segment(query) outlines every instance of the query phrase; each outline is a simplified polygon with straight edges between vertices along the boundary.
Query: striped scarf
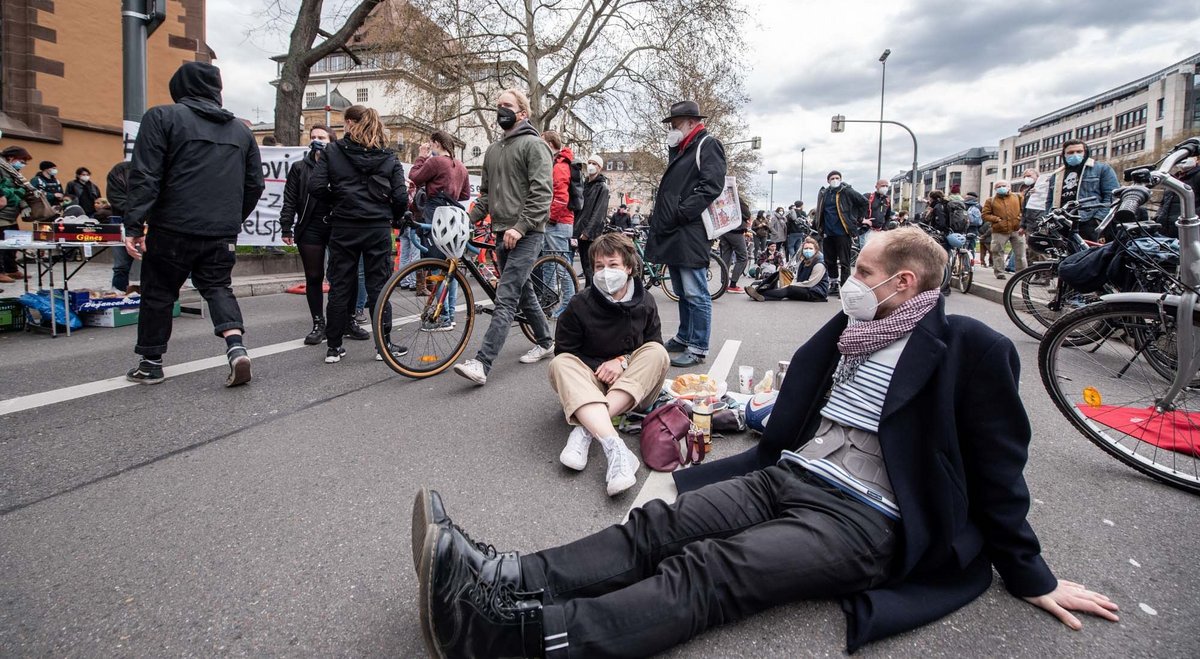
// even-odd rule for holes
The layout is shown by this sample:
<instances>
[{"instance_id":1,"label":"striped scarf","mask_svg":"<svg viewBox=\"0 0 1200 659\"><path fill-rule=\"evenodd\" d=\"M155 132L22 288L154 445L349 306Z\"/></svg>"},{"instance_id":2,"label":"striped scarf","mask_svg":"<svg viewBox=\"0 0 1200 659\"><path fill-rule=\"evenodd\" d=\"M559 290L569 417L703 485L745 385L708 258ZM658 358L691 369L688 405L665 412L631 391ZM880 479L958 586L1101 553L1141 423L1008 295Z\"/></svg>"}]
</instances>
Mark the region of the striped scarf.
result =
<instances>
[{"instance_id":1,"label":"striped scarf","mask_svg":"<svg viewBox=\"0 0 1200 659\"><path fill-rule=\"evenodd\" d=\"M869 321L850 322L839 337L838 349L842 356L834 376L834 382L839 384L852 381L857 370L874 353L890 345L902 337L912 332L916 325L937 303L941 296L940 291L936 289L921 293L902 304L885 317Z\"/></svg>"}]
</instances>

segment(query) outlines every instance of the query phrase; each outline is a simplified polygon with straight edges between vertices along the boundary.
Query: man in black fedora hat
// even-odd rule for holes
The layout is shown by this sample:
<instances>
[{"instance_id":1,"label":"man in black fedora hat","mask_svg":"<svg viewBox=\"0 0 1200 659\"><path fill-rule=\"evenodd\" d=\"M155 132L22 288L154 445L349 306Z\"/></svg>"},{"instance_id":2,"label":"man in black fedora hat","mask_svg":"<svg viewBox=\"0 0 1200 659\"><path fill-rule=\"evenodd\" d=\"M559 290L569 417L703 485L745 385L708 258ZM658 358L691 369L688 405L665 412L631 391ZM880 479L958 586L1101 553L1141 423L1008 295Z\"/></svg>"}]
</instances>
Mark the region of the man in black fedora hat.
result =
<instances>
[{"instance_id":1,"label":"man in black fedora hat","mask_svg":"<svg viewBox=\"0 0 1200 659\"><path fill-rule=\"evenodd\" d=\"M655 204L650 220L645 256L648 261L667 265L670 273L671 283L678 298L680 324L676 335L666 342L667 351L677 353L670 362L675 367L688 367L703 363L708 353L712 314L712 306L706 278L711 243L700 215L723 191L726 175L726 159L723 145L706 131L699 105L693 101L682 101L672 105L663 123L668 129L669 161L658 188Z\"/></svg>"}]
</instances>

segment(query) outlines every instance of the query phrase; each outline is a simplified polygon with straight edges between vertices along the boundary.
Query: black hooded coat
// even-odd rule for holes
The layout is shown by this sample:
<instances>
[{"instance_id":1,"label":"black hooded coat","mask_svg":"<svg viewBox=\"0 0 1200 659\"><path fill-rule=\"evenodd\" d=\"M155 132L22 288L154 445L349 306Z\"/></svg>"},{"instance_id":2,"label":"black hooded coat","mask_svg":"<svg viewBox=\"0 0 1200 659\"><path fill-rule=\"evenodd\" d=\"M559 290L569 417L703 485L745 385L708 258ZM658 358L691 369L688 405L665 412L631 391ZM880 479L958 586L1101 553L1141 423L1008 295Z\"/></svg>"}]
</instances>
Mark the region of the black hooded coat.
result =
<instances>
[{"instance_id":1,"label":"black hooded coat","mask_svg":"<svg viewBox=\"0 0 1200 659\"><path fill-rule=\"evenodd\" d=\"M187 62L178 69L170 81L169 88L174 104L152 107L143 117L134 149L129 179L128 206L123 220L128 236L142 236L145 225L186 235L233 238L240 233L242 223L254 210L265 187L259 149L248 127L222 106L220 69L212 65L198 62Z\"/></svg>"}]
</instances>

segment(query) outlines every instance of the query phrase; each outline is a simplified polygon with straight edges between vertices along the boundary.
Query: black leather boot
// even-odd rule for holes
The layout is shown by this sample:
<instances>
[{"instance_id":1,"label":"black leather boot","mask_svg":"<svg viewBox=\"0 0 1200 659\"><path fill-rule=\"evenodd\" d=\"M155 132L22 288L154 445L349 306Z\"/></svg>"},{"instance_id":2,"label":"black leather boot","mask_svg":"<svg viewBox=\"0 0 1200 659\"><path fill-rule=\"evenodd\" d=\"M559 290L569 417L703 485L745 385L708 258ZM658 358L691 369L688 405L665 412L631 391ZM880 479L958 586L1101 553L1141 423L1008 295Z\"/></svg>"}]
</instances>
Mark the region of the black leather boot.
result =
<instances>
[{"instance_id":1,"label":"black leather boot","mask_svg":"<svg viewBox=\"0 0 1200 659\"><path fill-rule=\"evenodd\" d=\"M493 545L475 541L460 527L454 524L447 514L443 501L437 491L422 487L414 499L411 527L414 569L421 574L421 552L431 528L436 527L453 528L466 542L463 551L475 570L480 570L485 561L492 560L502 557L517 557L515 552L498 553Z\"/></svg>"},{"instance_id":2,"label":"black leather boot","mask_svg":"<svg viewBox=\"0 0 1200 659\"><path fill-rule=\"evenodd\" d=\"M326 324L322 316L317 316L313 318L313 330L305 337L304 342L307 345L318 345L325 339L326 331Z\"/></svg>"},{"instance_id":3,"label":"black leather boot","mask_svg":"<svg viewBox=\"0 0 1200 659\"><path fill-rule=\"evenodd\" d=\"M433 538L424 544L420 576L420 612L423 636L431 655L439 657L467 658L484 657L543 657L543 639L541 594L521 591L520 561L515 553L497 555L479 562L479 555L473 543L455 528L432 525L428 531Z\"/></svg>"}]
</instances>

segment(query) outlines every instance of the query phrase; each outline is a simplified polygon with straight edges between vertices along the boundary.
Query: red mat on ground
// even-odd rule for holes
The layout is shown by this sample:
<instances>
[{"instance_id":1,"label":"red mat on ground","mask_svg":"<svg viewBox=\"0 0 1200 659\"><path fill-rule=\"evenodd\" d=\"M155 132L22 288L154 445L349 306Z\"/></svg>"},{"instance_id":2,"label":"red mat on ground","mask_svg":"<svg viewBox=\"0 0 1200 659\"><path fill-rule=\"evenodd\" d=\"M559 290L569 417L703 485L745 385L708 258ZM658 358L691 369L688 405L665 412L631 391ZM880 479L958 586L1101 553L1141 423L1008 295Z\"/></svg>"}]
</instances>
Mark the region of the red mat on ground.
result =
<instances>
[{"instance_id":1,"label":"red mat on ground","mask_svg":"<svg viewBox=\"0 0 1200 659\"><path fill-rule=\"evenodd\" d=\"M1160 448L1193 456L1200 457L1200 413L1176 411L1157 413L1153 407L1139 408L1103 405L1095 407L1084 404L1076 405L1085 416L1096 422Z\"/></svg>"},{"instance_id":2,"label":"red mat on ground","mask_svg":"<svg viewBox=\"0 0 1200 659\"><path fill-rule=\"evenodd\" d=\"M286 289L286 292L290 294L295 294L304 295L307 291L306 283L300 283ZM323 293L328 293L330 288L329 284L325 282L322 287Z\"/></svg>"}]
</instances>

